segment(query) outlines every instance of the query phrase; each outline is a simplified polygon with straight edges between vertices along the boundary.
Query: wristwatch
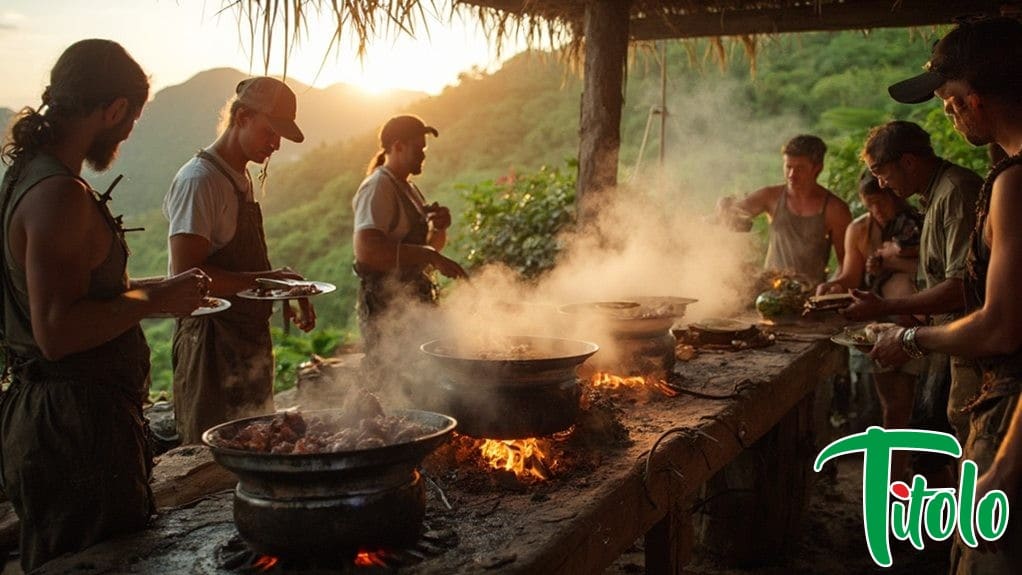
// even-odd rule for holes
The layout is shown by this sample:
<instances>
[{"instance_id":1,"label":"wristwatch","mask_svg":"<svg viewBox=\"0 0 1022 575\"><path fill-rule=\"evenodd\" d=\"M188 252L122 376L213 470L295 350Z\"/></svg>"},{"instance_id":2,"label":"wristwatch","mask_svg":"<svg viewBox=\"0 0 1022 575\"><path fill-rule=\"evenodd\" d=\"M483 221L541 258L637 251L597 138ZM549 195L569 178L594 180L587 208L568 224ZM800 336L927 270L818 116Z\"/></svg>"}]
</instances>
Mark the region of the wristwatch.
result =
<instances>
[{"instance_id":1,"label":"wristwatch","mask_svg":"<svg viewBox=\"0 0 1022 575\"><path fill-rule=\"evenodd\" d=\"M909 357L915 359L924 357L926 353L918 344L916 337L916 333L919 327L912 327L903 330L900 337L900 343L903 350Z\"/></svg>"}]
</instances>

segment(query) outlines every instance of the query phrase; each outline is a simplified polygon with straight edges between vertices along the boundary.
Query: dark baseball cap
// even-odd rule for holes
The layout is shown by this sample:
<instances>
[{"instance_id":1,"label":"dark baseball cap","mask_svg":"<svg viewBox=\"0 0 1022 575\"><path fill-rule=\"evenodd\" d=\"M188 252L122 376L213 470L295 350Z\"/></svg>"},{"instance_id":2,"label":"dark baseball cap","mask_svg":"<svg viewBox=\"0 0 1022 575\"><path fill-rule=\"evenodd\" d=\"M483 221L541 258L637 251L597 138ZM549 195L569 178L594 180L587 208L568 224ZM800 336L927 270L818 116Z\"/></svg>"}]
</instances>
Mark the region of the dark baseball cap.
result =
<instances>
[{"instance_id":1,"label":"dark baseball cap","mask_svg":"<svg viewBox=\"0 0 1022 575\"><path fill-rule=\"evenodd\" d=\"M925 102L934 96L934 92L948 81L966 79L977 91L992 92L1007 86L1018 86L1015 68L1022 44L1022 23L1012 18L999 17L963 22L934 44L930 60L925 64L923 73L892 85L887 89L892 98L903 103L913 104Z\"/></svg>"},{"instance_id":2,"label":"dark baseball cap","mask_svg":"<svg viewBox=\"0 0 1022 575\"><path fill-rule=\"evenodd\" d=\"M383 149L389 149L392 144L398 141L406 141L427 134L431 134L435 137L439 136L438 130L431 126L426 125L419 117L412 115L400 115L392 118L385 123L380 132L380 144Z\"/></svg>"},{"instance_id":3,"label":"dark baseball cap","mask_svg":"<svg viewBox=\"0 0 1022 575\"><path fill-rule=\"evenodd\" d=\"M304 135L295 123L297 103L295 93L283 82L275 78L263 76L245 79L237 85L236 90L238 101L252 109L265 115L274 131L281 137L299 143L304 140Z\"/></svg>"}]
</instances>

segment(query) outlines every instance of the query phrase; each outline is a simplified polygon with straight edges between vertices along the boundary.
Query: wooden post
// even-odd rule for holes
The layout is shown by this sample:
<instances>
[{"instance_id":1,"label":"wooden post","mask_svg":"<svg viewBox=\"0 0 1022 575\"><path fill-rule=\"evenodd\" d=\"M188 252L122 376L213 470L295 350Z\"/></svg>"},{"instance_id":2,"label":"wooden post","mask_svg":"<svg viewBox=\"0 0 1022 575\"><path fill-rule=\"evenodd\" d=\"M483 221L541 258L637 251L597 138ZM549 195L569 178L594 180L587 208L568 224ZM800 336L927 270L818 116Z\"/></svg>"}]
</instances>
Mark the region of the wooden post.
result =
<instances>
[{"instance_id":1,"label":"wooden post","mask_svg":"<svg viewBox=\"0 0 1022 575\"><path fill-rule=\"evenodd\" d=\"M629 0L588 0L586 4L584 20L585 56L580 125L579 169L577 185L577 202L579 221L590 220L598 203L599 194L616 186L620 137L620 126L624 87L624 78L629 36Z\"/></svg>"}]
</instances>

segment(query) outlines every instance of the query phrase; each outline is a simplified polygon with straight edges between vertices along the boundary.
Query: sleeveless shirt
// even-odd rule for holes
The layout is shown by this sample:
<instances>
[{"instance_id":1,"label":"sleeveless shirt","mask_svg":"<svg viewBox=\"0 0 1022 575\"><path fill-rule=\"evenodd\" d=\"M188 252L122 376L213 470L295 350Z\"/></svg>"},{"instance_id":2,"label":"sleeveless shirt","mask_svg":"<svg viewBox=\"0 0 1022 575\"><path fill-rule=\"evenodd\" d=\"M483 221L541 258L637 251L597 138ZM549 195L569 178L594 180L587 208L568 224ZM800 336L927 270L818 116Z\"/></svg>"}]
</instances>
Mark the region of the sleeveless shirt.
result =
<instances>
[{"instance_id":1,"label":"sleeveless shirt","mask_svg":"<svg viewBox=\"0 0 1022 575\"><path fill-rule=\"evenodd\" d=\"M831 244L825 221L826 208L830 198L830 192L826 196L821 213L808 216L802 216L792 213L786 206L787 190L783 190L770 224L769 242L765 265L767 270L794 271L817 283L824 282Z\"/></svg>"}]
</instances>

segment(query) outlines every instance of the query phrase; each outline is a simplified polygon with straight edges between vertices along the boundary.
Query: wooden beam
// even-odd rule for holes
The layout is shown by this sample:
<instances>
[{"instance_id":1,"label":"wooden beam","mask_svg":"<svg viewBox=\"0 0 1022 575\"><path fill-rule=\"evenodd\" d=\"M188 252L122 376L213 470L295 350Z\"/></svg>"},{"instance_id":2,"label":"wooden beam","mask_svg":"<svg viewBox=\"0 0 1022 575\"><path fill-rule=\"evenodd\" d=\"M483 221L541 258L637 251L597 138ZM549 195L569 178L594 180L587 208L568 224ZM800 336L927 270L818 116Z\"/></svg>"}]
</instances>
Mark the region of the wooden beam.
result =
<instances>
[{"instance_id":1,"label":"wooden beam","mask_svg":"<svg viewBox=\"0 0 1022 575\"><path fill-rule=\"evenodd\" d=\"M965 15L998 15L1002 6L1019 4L1000 0L904 0L900 2L889 0L850 0L843 3L822 3L817 10L816 3L780 8L768 8L682 14L649 13L631 19L631 36L633 40L647 40L820 31L828 31L949 24L957 17Z\"/></svg>"},{"instance_id":2,"label":"wooden beam","mask_svg":"<svg viewBox=\"0 0 1022 575\"><path fill-rule=\"evenodd\" d=\"M587 3L584 21L585 53L580 125L579 169L577 187L578 221L587 221L592 216L601 193L614 188L617 183L617 168L620 143L620 124L623 101L625 64L628 50L629 32L628 21L630 0L591 0Z\"/></svg>"}]
</instances>

